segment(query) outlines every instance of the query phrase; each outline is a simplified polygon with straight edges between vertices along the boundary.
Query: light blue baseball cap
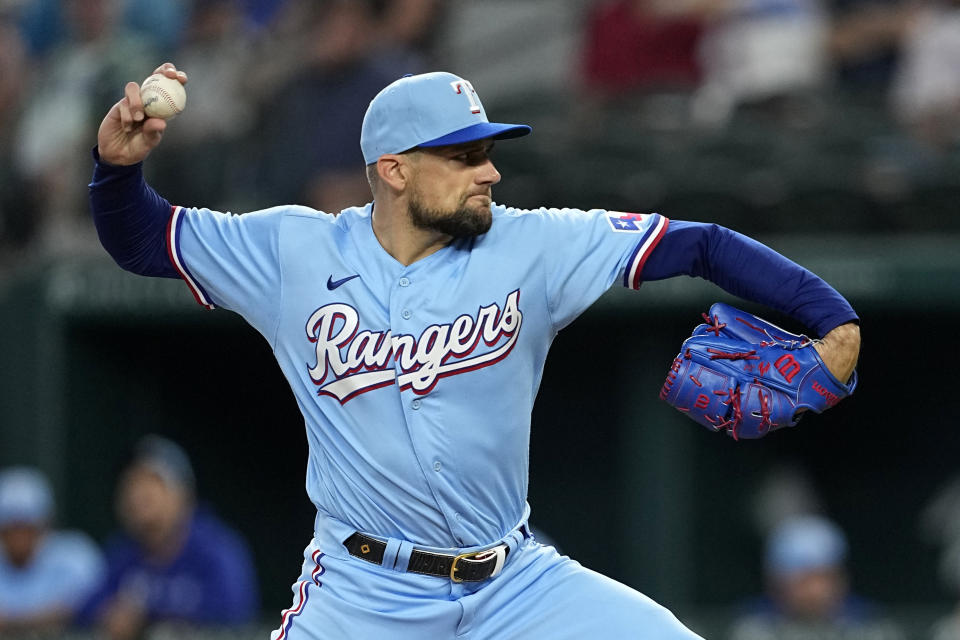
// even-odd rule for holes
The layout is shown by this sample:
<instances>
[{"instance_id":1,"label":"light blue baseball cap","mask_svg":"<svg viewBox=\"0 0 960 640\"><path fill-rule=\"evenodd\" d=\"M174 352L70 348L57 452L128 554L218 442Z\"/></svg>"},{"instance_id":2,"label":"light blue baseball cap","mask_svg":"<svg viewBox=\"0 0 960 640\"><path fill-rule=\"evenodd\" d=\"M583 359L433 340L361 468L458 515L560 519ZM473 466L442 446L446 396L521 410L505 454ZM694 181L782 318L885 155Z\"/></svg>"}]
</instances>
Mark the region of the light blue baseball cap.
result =
<instances>
[{"instance_id":1,"label":"light blue baseball cap","mask_svg":"<svg viewBox=\"0 0 960 640\"><path fill-rule=\"evenodd\" d=\"M489 138L500 139L520 137L531 133L531 127L521 124L490 123L479 97L470 82L449 72L432 72L418 75L407 75L385 87L371 101L364 117L361 133L361 148L366 164L373 164L384 154L399 153L418 147L432 147L456 144Z\"/></svg>"},{"instance_id":2,"label":"light blue baseball cap","mask_svg":"<svg viewBox=\"0 0 960 640\"><path fill-rule=\"evenodd\" d=\"M769 537L766 552L766 562L767 570L771 575L788 576L809 571L842 566L845 561L848 549L846 537L840 528L832 522L822 517L814 515L793 516L776 527Z\"/></svg>"},{"instance_id":3,"label":"light blue baseball cap","mask_svg":"<svg viewBox=\"0 0 960 640\"><path fill-rule=\"evenodd\" d=\"M0 473L0 528L15 524L42 525L49 522L53 516L54 505L52 491L46 477L37 470L29 467L12 467Z\"/></svg>"},{"instance_id":4,"label":"light blue baseball cap","mask_svg":"<svg viewBox=\"0 0 960 640\"><path fill-rule=\"evenodd\" d=\"M154 473L169 487L180 487L192 492L195 488L196 482L194 472L188 456L182 447L170 439L154 434L148 434L138 441L127 467L143 467Z\"/></svg>"}]
</instances>

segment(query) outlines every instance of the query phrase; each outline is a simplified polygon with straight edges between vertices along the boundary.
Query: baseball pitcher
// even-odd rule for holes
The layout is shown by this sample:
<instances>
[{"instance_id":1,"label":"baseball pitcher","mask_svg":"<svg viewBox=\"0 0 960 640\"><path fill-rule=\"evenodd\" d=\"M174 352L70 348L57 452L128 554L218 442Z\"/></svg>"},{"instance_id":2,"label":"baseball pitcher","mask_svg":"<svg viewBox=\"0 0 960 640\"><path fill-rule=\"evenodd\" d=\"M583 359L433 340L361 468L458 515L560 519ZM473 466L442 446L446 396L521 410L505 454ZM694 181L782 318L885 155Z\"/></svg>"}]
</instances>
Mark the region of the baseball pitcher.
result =
<instances>
[{"instance_id":1,"label":"baseball pitcher","mask_svg":"<svg viewBox=\"0 0 960 640\"><path fill-rule=\"evenodd\" d=\"M732 293L789 314L824 338L810 342L810 358L793 357L799 366L824 368L841 385L849 385L859 351L858 317L848 303L820 278L755 241L716 225L669 221L666 217L601 210L518 209L494 203L491 189L502 179L491 159L495 144L531 133L528 125L491 123L471 82L447 72L401 77L370 101L359 140L374 200L333 214L290 205L239 215L168 203L144 182L140 165L161 140L167 121L144 116L137 83L130 83L100 125L90 199L100 241L121 267L139 274L183 279L201 305L240 313L269 343L303 413L309 448L306 487L317 513L290 608L283 612L271 640L592 638L697 639L667 610L635 590L588 569L532 538L527 525L528 447L531 412L552 338L614 284L636 289L644 282L683 274L707 278ZM696 393L682 392L669 397L677 409L706 412L729 433L739 419L725 397L705 408ZM738 377L718 369L711 395ZM167 62L156 71L186 83L186 75ZM704 350L706 361L682 370L694 376L713 362ZM745 355L721 360L754 366L758 361ZM727 349L727 353L747 354L750 342Z\"/></svg>"}]
</instances>

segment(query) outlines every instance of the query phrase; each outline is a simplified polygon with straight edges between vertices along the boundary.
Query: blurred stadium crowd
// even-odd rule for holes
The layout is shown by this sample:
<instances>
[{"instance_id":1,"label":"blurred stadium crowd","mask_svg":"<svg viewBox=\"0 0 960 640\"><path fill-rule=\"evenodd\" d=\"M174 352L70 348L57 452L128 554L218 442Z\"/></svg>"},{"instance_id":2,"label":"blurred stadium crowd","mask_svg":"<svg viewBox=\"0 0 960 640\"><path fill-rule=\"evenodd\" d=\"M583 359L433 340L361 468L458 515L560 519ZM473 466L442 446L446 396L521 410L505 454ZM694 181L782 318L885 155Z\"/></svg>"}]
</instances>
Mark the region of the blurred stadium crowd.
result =
<instances>
[{"instance_id":1,"label":"blurred stadium crowd","mask_svg":"<svg viewBox=\"0 0 960 640\"><path fill-rule=\"evenodd\" d=\"M402 74L442 67L471 79L497 120L531 122L535 132L528 144L498 146L499 200L522 206L598 206L628 210L660 209L667 217L717 221L748 233L821 230L859 232L960 230L960 0L930 0L392 0L0 0L0 281L29 264L100 251L87 211L86 190L97 123L129 80L143 80L161 61L170 60L189 73L188 105L147 167L149 181L172 202L240 212L291 201L331 212L369 199L358 141L365 105L379 89ZM829 521L802 519L771 530L766 562L771 588L730 632L732 638L901 638L903 634L852 597L842 569L847 542ZM27 473L0 497L0 639L15 614L16 571L9 529L26 524L45 531L53 511L48 488ZM69 601L55 602L53 618L41 617L37 624L60 627L76 613L92 621L90 601L79 601L80 581L89 580L91 594L130 547L108 547L106 561L87 539L59 537L83 572ZM136 610L100 595L101 627L114 638L137 637ZM943 496L928 514L931 530L952 532L960 502L955 493ZM150 470L158 479L189 487L189 476L170 453ZM250 584L230 606L256 610L255 579L246 574L232 584ZM960 638L960 623L945 619L935 630L937 640ZM214 527L244 558L243 542ZM944 563L954 568L960 553L948 545ZM247 622L226 617L205 622Z\"/></svg>"},{"instance_id":2,"label":"blurred stadium crowd","mask_svg":"<svg viewBox=\"0 0 960 640\"><path fill-rule=\"evenodd\" d=\"M25 249L48 254L88 248L93 240L85 217L84 188L89 172L88 154L99 120L129 80L140 80L162 61L171 59L191 74L190 113L167 138L169 153L160 161L154 182L176 200L245 204L276 198L325 205L356 195L364 174L355 170L359 157L356 134L367 101L390 78L425 64L417 57L433 32L439 3L419 0L386 3L183 0L164 2L94 0L6 2L0 3L0 121L2 193L0 206L5 253Z\"/></svg>"},{"instance_id":3,"label":"blurred stadium crowd","mask_svg":"<svg viewBox=\"0 0 960 640\"><path fill-rule=\"evenodd\" d=\"M189 109L169 131L163 152L150 164L151 180L171 201L242 211L282 202L299 202L330 211L368 199L357 140L364 106L379 88L403 73L443 67L471 78L499 118L524 117L541 132L528 145L504 146L505 179L499 198L521 206L551 204L636 209L658 208L675 218L713 217L749 232L825 224L851 228L907 228L924 222L911 207L923 206L932 227L957 216L936 213L956 197L956 146L960 106L960 4L949 0L582 0L471 3L464 0L168 0L2 0L0 12L0 268L34 257L94 248L83 189L90 172L88 154L99 119L130 79L142 80L161 60L173 60L190 74Z\"/></svg>"},{"instance_id":4,"label":"blurred stadium crowd","mask_svg":"<svg viewBox=\"0 0 960 640\"><path fill-rule=\"evenodd\" d=\"M115 505L121 528L106 543L103 551L82 531L57 529L54 495L47 477L31 467L14 467L0 471L0 638L40 635L56 637L69 629L96 629L101 636L115 640L134 640L158 625L176 623L202 627L241 629L259 620L259 596L253 559L244 539L216 517L212 508L197 500L194 473L189 458L179 445L157 435L144 436L126 458L117 485Z\"/></svg>"}]
</instances>

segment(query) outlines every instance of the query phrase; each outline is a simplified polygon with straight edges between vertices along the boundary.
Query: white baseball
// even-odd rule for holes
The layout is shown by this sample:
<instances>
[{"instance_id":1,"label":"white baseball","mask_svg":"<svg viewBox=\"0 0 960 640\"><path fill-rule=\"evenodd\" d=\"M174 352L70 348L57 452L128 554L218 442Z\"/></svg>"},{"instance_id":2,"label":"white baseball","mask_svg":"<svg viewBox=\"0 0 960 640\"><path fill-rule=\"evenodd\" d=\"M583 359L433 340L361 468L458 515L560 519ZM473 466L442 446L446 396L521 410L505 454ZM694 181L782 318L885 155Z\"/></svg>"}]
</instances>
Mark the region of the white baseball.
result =
<instances>
[{"instance_id":1,"label":"white baseball","mask_svg":"<svg viewBox=\"0 0 960 640\"><path fill-rule=\"evenodd\" d=\"M183 85L176 79L172 79L162 74L153 74L142 83L140 91L145 113L149 117L168 119L172 118L178 114L184 109L186 100L186 93Z\"/></svg>"}]
</instances>

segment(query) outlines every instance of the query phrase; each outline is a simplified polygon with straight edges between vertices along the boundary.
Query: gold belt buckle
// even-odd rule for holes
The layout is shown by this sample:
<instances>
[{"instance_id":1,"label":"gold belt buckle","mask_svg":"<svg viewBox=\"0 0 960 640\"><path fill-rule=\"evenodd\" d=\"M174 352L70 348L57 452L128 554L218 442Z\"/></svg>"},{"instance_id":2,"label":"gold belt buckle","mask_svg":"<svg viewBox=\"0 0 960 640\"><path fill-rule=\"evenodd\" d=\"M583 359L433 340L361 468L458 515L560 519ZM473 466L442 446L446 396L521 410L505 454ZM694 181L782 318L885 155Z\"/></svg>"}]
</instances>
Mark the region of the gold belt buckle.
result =
<instances>
[{"instance_id":1,"label":"gold belt buckle","mask_svg":"<svg viewBox=\"0 0 960 640\"><path fill-rule=\"evenodd\" d=\"M451 565L450 578L454 583L461 583L464 581L457 577L456 573L458 569L457 565L460 560L465 559L473 559L485 556L480 560L485 560L496 555L496 549L487 549L489 550L468 553L457 555L454 559Z\"/></svg>"}]
</instances>

